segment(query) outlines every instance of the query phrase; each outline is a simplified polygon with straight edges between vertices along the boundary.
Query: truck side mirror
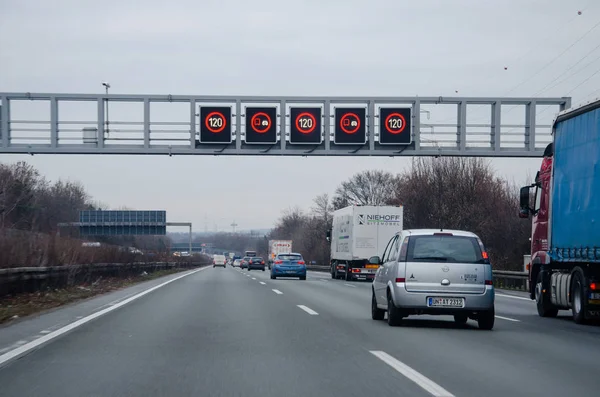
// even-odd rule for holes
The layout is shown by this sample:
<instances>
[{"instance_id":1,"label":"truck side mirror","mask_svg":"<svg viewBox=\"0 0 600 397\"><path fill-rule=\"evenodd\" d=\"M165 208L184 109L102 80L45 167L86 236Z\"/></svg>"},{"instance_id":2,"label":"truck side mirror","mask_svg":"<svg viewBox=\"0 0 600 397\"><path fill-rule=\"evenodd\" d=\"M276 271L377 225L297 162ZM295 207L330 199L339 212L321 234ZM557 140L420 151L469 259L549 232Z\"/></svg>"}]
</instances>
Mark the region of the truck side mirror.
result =
<instances>
[{"instance_id":1,"label":"truck side mirror","mask_svg":"<svg viewBox=\"0 0 600 397\"><path fill-rule=\"evenodd\" d=\"M530 196L530 188L529 186L525 186L520 189L520 206L519 217L522 218L528 218L531 211L530 206L529 208Z\"/></svg>"},{"instance_id":2,"label":"truck side mirror","mask_svg":"<svg viewBox=\"0 0 600 397\"><path fill-rule=\"evenodd\" d=\"M374 264L379 265L381 261L380 257L378 256L374 256L369 258L369 262L370 264Z\"/></svg>"},{"instance_id":3,"label":"truck side mirror","mask_svg":"<svg viewBox=\"0 0 600 397\"><path fill-rule=\"evenodd\" d=\"M331 239L331 230L327 230L326 233L326 237L327 241L330 241Z\"/></svg>"}]
</instances>

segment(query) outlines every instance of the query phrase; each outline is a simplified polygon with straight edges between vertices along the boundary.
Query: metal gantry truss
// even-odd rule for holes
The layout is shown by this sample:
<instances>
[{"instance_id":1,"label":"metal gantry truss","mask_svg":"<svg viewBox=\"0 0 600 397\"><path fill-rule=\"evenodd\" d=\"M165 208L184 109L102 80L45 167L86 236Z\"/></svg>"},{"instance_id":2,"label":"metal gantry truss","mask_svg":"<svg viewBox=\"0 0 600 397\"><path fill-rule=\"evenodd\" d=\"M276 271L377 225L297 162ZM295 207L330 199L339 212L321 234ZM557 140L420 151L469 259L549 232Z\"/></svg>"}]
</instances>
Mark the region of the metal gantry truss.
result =
<instances>
[{"instance_id":1,"label":"metal gantry truss","mask_svg":"<svg viewBox=\"0 0 600 397\"><path fill-rule=\"evenodd\" d=\"M459 97L306 97L151 95L33 93L6 93L0 93L0 153L43 154L126 154L193 155L376 156L432 156L541 157L550 136L550 125L536 122L539 107L556 106L556 112L570 108L571 98ZM245 137L245 109L249 106L277 107L276 142L268 144L247 144ZM322 108L320 143L312 145L290 143L290 109L309 106ZM200 107L231 106L231 143L221 144L200 142ZM365 125L365 142L356 145L338 144L334 141L335 124L333 120L336 107L366 108ZM380 144L381 121L378 115L383 107L410 108L410 144ZM152 122L151 105L158 103L183 103L189 110L189 115L182 120ZM113 107L123 103L137 103L142 107L141 117L133 121L106 120L107 106L115 119ZM85 102L95 107L95 117L83 120L71 115L69 120L62 117L62 103ZM429 123L421 117L435 105L450 105L454 107L451 123ZM45 102L49 111L34 111L19 119L11 118L11 107L17 102ZM466 123L473 107L489 107L488 123ZM508 123L506 106L523 107L524 112L521 122ZM123 130L123 126L135 128Z\"/></svg>"}]
</instances>

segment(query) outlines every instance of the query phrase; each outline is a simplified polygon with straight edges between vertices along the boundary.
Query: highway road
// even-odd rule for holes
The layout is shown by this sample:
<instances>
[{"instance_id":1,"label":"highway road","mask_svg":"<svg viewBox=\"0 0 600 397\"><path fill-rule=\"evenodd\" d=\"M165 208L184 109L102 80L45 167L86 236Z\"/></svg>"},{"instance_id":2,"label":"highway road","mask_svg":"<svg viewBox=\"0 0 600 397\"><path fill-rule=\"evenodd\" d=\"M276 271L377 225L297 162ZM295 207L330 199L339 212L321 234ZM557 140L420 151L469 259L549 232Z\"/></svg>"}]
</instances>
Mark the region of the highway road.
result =
<instances>
[{"instance_id":1,"label":"highway road","mask_svg":"<svg viewBox=\"0 0 600 397\"><path fill-rule=\"evenodd\" d=\"M68 396L356 396L591 396L599 390L600 326L577 326L569 318L545 319L537 316L534 303L516 293L498 291L496 301L496 325L493 331L481 331L471 319L466 325L456 325L450 317L410 317L403 326L395 328L370 318L370 283L332 280L328 274L310 272L306 281L294 279L269 280L269 272L210 267L171 276L56 310L0 329L0 393L3 397Z\"/></svg>"}]
</instances>

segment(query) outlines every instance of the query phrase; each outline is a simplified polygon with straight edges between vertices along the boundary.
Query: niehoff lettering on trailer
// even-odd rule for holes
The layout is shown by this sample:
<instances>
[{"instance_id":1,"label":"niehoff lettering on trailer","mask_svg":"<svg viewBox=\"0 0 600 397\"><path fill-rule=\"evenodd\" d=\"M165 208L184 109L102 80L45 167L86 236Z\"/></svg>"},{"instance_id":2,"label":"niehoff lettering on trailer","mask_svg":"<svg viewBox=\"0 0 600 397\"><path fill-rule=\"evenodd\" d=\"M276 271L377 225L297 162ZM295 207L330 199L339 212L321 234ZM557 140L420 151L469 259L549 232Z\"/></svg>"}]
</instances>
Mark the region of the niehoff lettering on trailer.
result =
<instances>
[{"instance_id":1,"label":"niehoff lettering on trailer","mask_svg":"<svg viewBox=\"0 0 600 397\"><path fill-rule=\"evenodd\" d=\"M358 225L373 225L394 226L399 225L402 219L400 215L391 215L393 214L385 215L372 215L358 214L358 217L357 221Z\"/></svg>"}]
</instances>

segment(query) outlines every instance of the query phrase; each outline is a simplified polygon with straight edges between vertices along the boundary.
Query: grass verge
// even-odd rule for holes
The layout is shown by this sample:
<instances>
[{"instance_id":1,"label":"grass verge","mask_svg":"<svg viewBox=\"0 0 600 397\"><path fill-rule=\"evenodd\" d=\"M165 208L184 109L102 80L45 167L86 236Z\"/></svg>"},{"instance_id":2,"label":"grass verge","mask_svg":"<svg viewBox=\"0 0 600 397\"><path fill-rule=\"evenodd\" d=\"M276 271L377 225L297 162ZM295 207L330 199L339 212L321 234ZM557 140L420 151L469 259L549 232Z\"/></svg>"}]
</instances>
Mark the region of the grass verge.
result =
<instances>
[{"instance_id":1,"label":"grass verge","mask_svg":"<svg viewBox=\"0 0 600 397\"><path fill-rule=\"evenodd\" d=\"M175 269L161 270L146 274L127 278L116 278L102 277L90 284L76 285L61 289L52 289L31 293L27 293L4 297L0 301L0 324L5 324L11 321L77 301L124 288L141 282L184 271L191 269L187 268L179 268Z\"/></svg>"}]
</instances>

